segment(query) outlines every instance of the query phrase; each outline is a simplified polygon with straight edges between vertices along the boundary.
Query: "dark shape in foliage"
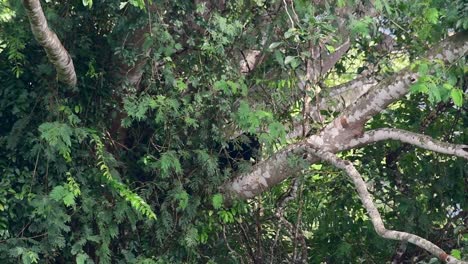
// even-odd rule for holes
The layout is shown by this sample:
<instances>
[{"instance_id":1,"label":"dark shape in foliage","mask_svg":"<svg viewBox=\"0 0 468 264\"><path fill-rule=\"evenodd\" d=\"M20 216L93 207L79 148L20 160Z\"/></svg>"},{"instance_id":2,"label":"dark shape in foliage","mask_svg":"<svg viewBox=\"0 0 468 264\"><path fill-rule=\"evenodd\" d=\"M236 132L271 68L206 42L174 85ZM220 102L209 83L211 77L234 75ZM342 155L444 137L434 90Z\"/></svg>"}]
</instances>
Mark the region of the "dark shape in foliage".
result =
<instances>
[{"instance_id":1,"label":"dark shape in foliage","mask_svg":"<svg viewBox=\"0 0 468 264\"><path fill-rule=\"evenodd\" d=\"M229 168L234 172L238 171L240 163L245 161L250 162L254 164L258 161L260 152L260 142L255 134L248 133L244 133L232 140L227 143L227 145L221 151L219 158L220 169L223 170Z\"/></svg>"}]
</instances>

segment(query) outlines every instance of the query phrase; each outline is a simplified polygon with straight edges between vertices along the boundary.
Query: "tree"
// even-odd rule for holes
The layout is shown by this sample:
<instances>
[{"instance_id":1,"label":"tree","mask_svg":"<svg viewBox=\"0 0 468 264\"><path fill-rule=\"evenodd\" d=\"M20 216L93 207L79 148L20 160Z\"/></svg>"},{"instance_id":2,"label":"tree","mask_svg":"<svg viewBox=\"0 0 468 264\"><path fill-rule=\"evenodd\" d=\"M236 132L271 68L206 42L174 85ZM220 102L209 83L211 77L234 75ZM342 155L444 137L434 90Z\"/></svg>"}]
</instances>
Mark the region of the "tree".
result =
<instances>
[{"instance_id":1,"label":"tree","mask_svg":"<svg viewBox=\"0 0 468 264\"><path fill-rule=\"evenodd\" d=\"M0 181L0 260L21 259L24 263L51 262L147 263L188 262L269 262L318 263L408 261L424 263L444 262L464 264L468 256L466 200L468 145L464 145L467 119L464 106L468 44L466 5L461 1L266 1L125 1L46 1L32 0L14 1L0 0L0 55L1 97L0 162L4 177ZM240 134L253 138L256 144L238 143L241 148L261 146L262 160L253 162L232 154ZM237 159L234 167L219 166L225 158Z\"/></svg>"}]
</instances>

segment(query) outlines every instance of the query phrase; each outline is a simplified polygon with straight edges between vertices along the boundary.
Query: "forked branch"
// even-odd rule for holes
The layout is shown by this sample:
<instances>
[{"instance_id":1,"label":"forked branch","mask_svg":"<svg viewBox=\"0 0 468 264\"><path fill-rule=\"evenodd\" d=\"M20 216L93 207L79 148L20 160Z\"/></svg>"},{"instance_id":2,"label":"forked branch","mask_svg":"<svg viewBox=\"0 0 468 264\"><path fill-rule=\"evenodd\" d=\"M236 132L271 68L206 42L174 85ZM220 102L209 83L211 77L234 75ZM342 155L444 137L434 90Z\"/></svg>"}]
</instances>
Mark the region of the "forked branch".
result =
<instances>
[{"instance_id":1,"label":"forked branch","mask_svg":"<svg viewBox=\"0 0 468 264\"><path fill-rule=\"evenodd\" d=\"M468 264L468 262L461 261L450 255L436 245L429 241L416 235L410 233L386 229L380 214L375 205L371 195L367 189L366 184L359 172L355 168L351 162L340 159L332 153L319 150L311 147L309 151L311 154L316 156L323 160L328 162L338 168L344 170L351 179L354 184L360 199L368 213L375 230L379 236L388 239L403 241L407 241L417 246L426 250L446 263L455 264Z\"/></svg>"}]
</instances>

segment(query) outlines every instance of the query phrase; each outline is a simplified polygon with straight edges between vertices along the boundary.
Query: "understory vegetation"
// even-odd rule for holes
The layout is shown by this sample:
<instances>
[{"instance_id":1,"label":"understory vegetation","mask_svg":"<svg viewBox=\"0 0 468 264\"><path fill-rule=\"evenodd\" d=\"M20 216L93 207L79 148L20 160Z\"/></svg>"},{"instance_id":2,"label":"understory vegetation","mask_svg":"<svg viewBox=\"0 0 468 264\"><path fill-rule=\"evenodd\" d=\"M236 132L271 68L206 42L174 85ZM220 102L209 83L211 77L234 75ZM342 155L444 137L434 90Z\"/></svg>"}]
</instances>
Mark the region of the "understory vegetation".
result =
<instances>
[{"instance_id":1,"label":"understory vegetation","mask_svg":"<svg viewBox=\"0 0 468 264\"><path fill-rule=\"evenodd\" d=\"M468 261L468 130L467 99L468 6L464 0L371 0L296 0L176 1L154 0L41 0L42 10L29 9L40 1L0 0L0 263L418 263L443 263L448 257ZM447 256L409 242L382 238L359 190L359 185L350 179L350 163L360 173L387 228L417 235L440 247ZM417 140L363 141L382 127L415 133ZM390 90L406 84L406 92ZM50 32L37 25L44 20Z\"/></svg>"}]
</instances>

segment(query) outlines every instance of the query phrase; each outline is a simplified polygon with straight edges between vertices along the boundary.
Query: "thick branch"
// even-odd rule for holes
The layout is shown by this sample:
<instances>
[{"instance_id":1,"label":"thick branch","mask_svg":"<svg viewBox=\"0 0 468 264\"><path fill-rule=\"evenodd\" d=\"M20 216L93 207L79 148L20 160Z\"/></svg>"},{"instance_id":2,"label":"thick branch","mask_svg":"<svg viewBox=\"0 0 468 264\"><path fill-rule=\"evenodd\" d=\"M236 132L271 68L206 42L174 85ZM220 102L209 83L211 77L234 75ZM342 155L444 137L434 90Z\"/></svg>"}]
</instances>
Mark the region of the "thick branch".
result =
<instances>
[{"instance_id":1,"label":"thick branch","mask_svg":"<svg viewBox=\"0 0 468 264\"><path fill-rule=\"evenodd\" d=\"M367 189L366 184L359 172L355 168L351 162L342 160L335 155L329 152L325 152L318 150L310 149L313 154L341 169L345 171L351 179L354 184L359 196L371 219L371 221L377 234L384 238L401 241L407 241L417 246L426 250L446 263L467 263L456 259L455 257L449 255L443 250L436 245L429 241L416 235L410 233L386 229L382 219L373 201L373 199Z\"/></svg>"},{"instance_id":2,"label":"thick branch","mask_svg":"<svg viewBox=\"0 0 468 264\"><path fill-rule=\"evenodd\" d=\"M345 83L330 88L326 88L327 92L329 90L329 94L325 97L321 98L320 110L339 111L350 105L367 92L378 83L375 77L370 76L362 76Z\"/></svg>"},{"instance_id":3,"label":"thick branch","mask_svg":"<svg viewBox=\"0 0 468 264\"><path fill-rule=\"evenodd\" d=\"M428 136L421 134L415 133L408 131L399 129L385 128L365 132L362 137L351 140L347 147L352 148L380 141L387 140L396 140L417 146L421 148L445 154L452 155L463 158L468 160L468 145L464 145L452 144L436 140Z\"/></svg>"},{"instance_id":4,"label":"thick branch","mask_svg":"<svg viewBox=\"0 0 468 264\"><path fill-rule=\"evenodd\" d=\"M429 150L468 159L468 145L460 145L443 142L434 139L428 136L398 129L383 128L364 133L361 137L356 137L345 143L338 146L331 144L326 144L320 136L314 135L299 142L291 145L277 153L272 157L254 166L253 171L241 175L223 185L222 189L228 197L246 199L251 198L270 188L281 181L298 172L301 168L288 163L288 158L298 156L306 159L310 163L314 163L318 161L316 157L306 155L307 144L320 146L323 151L335 153L341 151L347 150L385 140L399 140Z\"/></svg>"},{"instance_id":5,"label":"thick branch","mask_svg":"<svg viewBox=\"0 0 468 264\"><path fill-rule=\"evenodd\" d=\"M319 122L317 110L324 110L332 112L339 112L353 103L378 83L377 78L368 74L365 74L345 83L335 86L323 89L324 92L320 92L320 101L318 104L318 109L314 107L310 109L309 116L311 116L315 122ZM289 139L297 138L303 134L303 126L301 122L300 124L292 124L292 128L285 138Z\"/></svg>"},{"instance_id":6,"label":"thick branch","mask_svg":"<svg viewBox=\"0 0 468 264\"><path fill-rule=\"evenodd\" d=\"M260 163L255 165L251 172L242 174L235 178L227 182L220 187L221 192L225 195L226 201L228 203L233 199L247 199L252 198L274 186L283 180L301 170L301 168L295 164L288 164L288 158L295 156L306 158L310 164L319 160L315 157L310 158L302 155L307 155L306 150L307 145L303 142L290 145L278 152L273 156L266 160Z\"/></svg>"},{"instance_id":7,"label":"thick branch","mask_svg":"<svg viewBox=\"0 0 468 264\"><path fill-rule=\"evenodd\" d=\"M358 99L354 104L347 108L344 112L317 135L311 136L305 141L291 145L275 154L270 158L256 165L249 173L244 173L222 185L220 190L225 193L229 198L235 198L246 199L251 198L267 190L283 180L289 177L299 170L298 166L291 166L288 162L288 158L292 155L304 155L304 144L306 143L321 146L323 151L335 153L351 147L350 142L363 136L363 125L373 116L381 111L391 103L399 99L407 93L411 84L418 77L406 68L403 71L387 79L380 83L368 93ZM459 33L436 45L428 52L426 58L431 59L438 58L450 64L468 52L468 33ZM314 157L307 157L310 162L314 162Z\"/></svg>"},{"instance_id":8,"label":"thick branch","mask_svg":"<svg viewBox=\"0 0 468 264\"><path fill-rule=\"evenodd\" d=\"M77 79L72 59L66 49L65 49L55 33L51 30L49 28L39 0L23 0L23 6L25 7L31 26L32 32L39 43L44 49L50 61L56 68L59 79L70 86L75 86L77 82Z\"/></svg>"},{"instance_id":9,"label":"thick branch","mask_svg":"<svg viewBox=\"0 0 468 264\"><path fill-rule=\"evenodd\" d=\"M398 100L409 92L410 85L417 81L418 75L412 72L409 68L405 69L381 82L369 92L358 99L354 104L349 107L322 131L325 142L333 142L338 146L347 142L352 138L358 136L359 133L348 133L349 129L355 132L359 132L365 123L375 115L379 113L390 104ZM468 33L463 32L450 37L436 45L427 52L426 57L429 60L438 59L450 64L468 53Z\"/></svg>"}]
</instances>

